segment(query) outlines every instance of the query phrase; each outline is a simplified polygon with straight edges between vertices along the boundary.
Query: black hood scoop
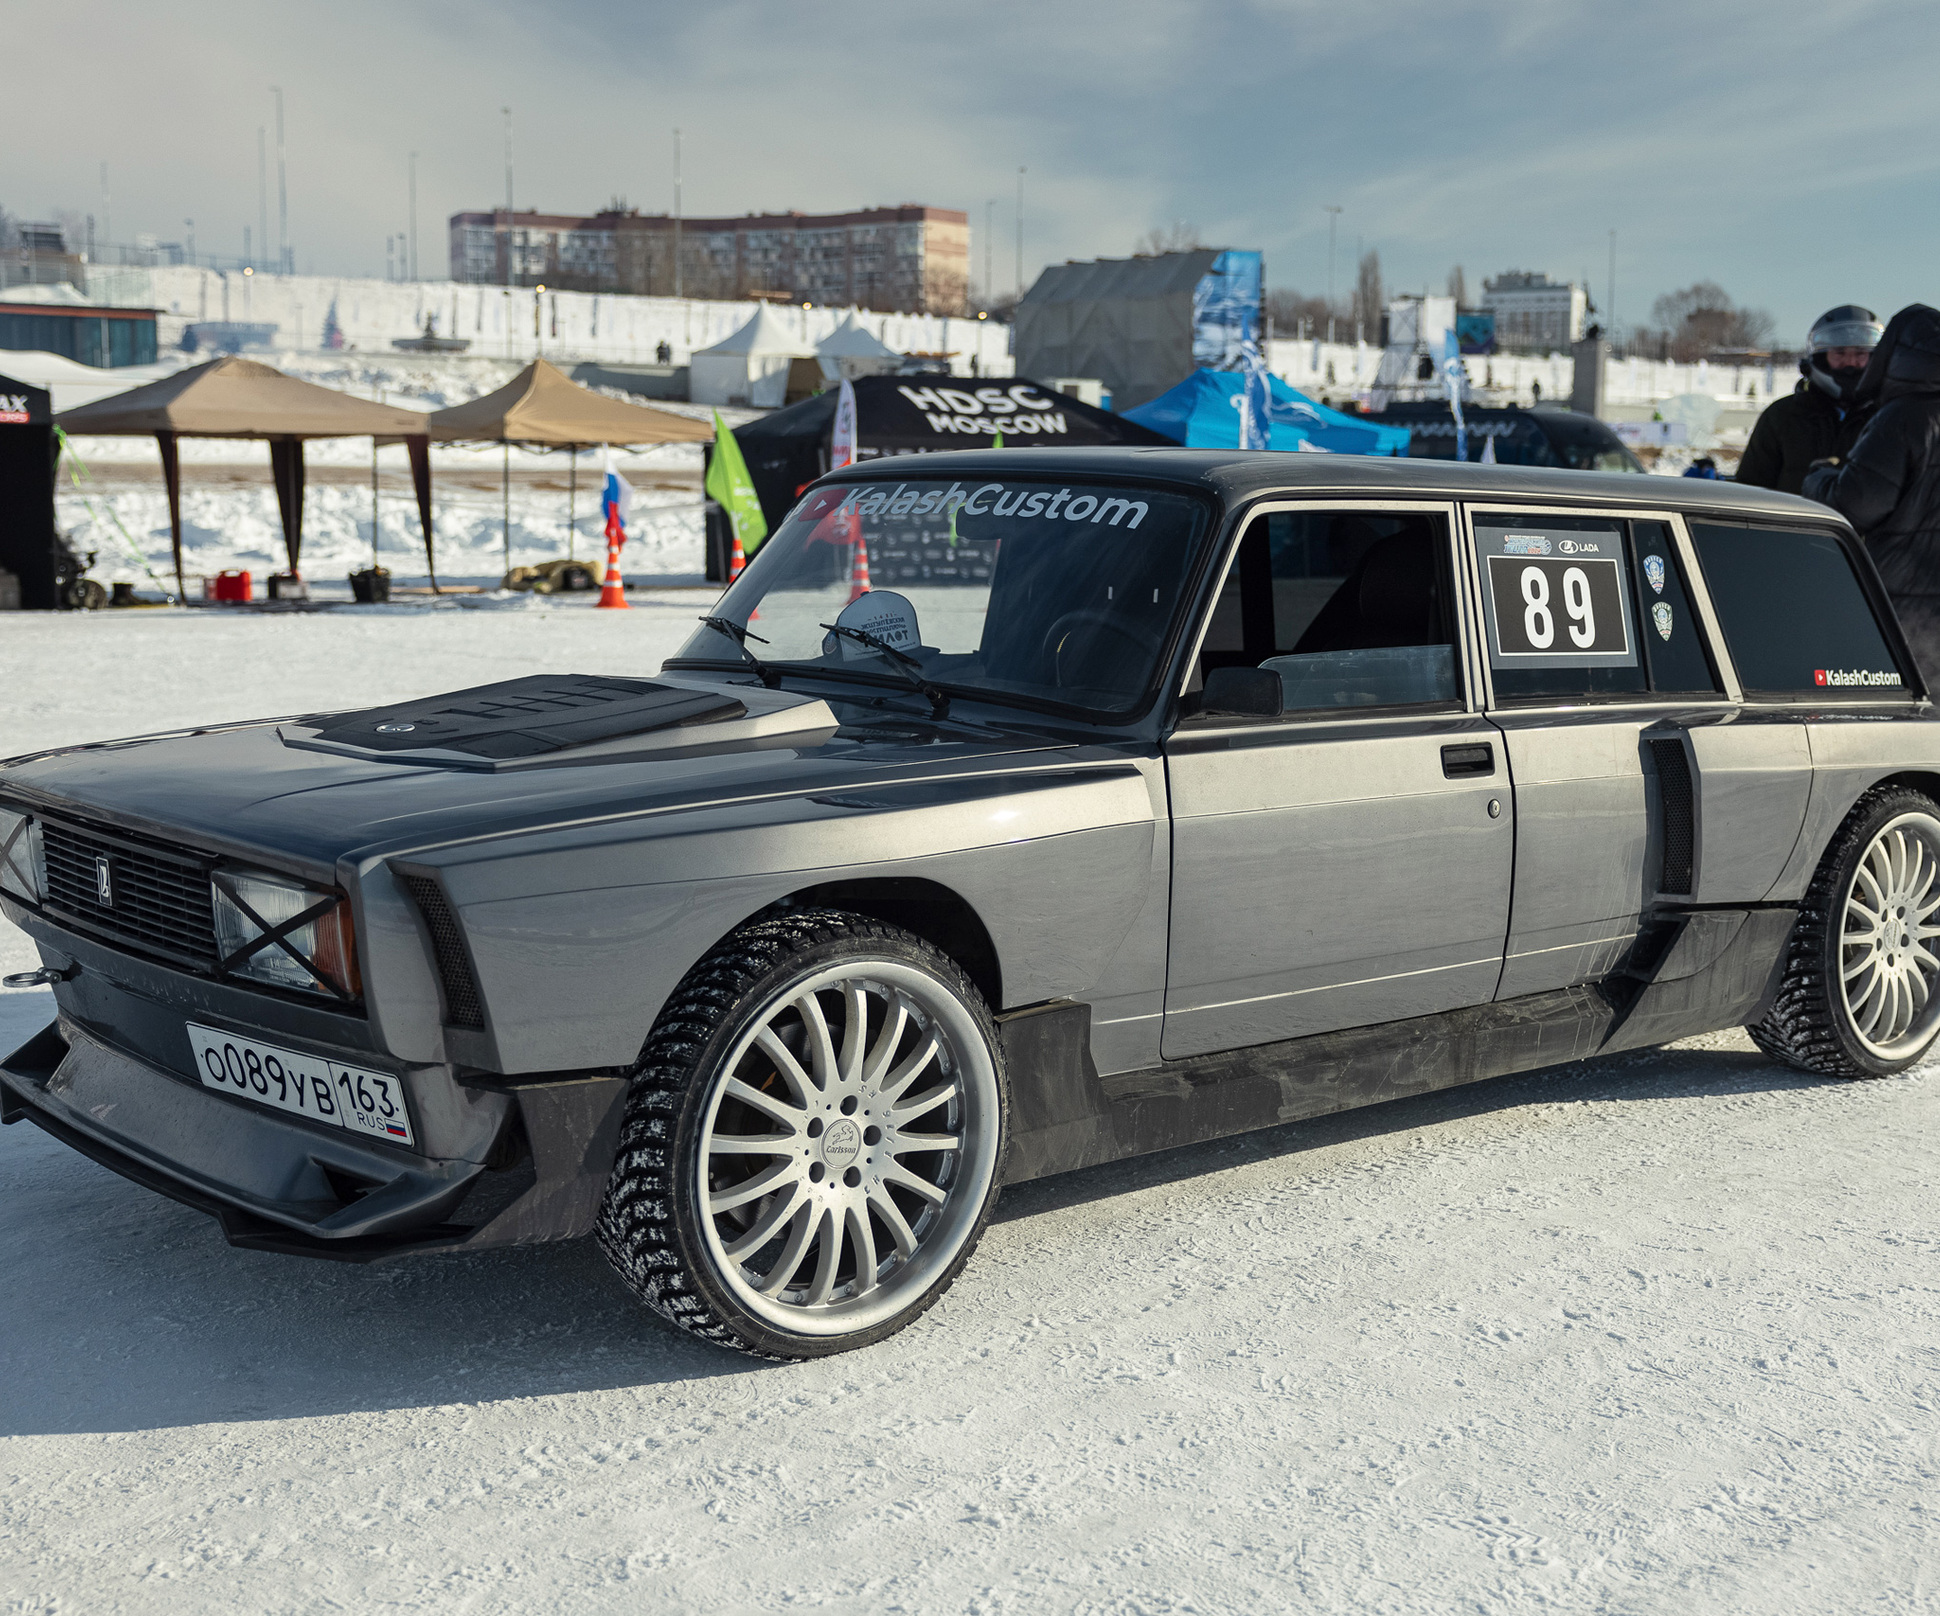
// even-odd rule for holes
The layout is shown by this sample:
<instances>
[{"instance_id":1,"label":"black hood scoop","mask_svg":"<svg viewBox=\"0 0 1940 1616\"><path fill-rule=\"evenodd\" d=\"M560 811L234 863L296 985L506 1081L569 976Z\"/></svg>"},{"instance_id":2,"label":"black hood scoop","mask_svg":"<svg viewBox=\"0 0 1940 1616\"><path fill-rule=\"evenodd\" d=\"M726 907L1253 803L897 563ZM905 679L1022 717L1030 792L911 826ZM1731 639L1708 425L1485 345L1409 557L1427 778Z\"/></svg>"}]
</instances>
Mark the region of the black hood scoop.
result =
<instances>
[{"instance_id":1,"label":"black hood scoop","mask_svg":"<svg viewBox=\"0 0 1940 1616\"><path fill-rule=\"evenodd\" d=\"M313 733L306 739L330 750L379 755L431 752L493 762L534 759L559 752L676 727L738 719L748 712L744 703L725 693L642 680L582 675L536 675L390 706L304 721Z\"/></svg>"}]
</instances>

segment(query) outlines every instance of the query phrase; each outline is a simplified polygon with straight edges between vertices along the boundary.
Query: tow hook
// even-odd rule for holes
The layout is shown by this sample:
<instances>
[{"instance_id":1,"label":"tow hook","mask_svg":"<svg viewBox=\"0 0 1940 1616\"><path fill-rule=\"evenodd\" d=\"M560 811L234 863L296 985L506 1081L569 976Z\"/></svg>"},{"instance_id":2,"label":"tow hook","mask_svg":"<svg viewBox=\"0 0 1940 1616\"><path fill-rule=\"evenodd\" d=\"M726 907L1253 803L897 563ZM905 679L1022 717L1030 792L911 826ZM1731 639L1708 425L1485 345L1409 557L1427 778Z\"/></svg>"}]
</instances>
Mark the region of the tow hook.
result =
<instances>
[{"instance_id":1,"label":"tow hook","mask_svg":"<svg viewBox=\"0 0 1940 1616\"><path fill-rule=\"evenodd\" d=\"M26 988L57 985L73 979L81 973L81 965L77 962L62 968L44 966L33 971L9 975L0 980L0 985L9 988Z\"/></svg>"}]
</instances>

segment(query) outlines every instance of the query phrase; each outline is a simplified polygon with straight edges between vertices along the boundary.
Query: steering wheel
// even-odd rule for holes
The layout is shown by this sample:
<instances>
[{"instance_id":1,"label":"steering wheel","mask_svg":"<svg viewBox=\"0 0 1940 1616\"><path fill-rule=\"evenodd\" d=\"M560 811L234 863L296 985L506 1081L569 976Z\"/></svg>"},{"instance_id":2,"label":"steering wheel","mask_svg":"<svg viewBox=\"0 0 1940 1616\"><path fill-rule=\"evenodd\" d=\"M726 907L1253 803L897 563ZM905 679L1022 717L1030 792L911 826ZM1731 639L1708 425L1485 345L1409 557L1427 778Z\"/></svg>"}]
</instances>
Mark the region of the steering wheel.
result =
<instances>
[{"instance_id":1,"label":"steering wheel","mask_svg":"<svg viewBox=\"0 0 1940 1616\"><path fill-rule=\"evenodd\" d=\"M1087 627L1101 629L1116 636L1150 659L1156 659L1161 647L1160 637L1155 633L1129 624L1116 613L1096 608L1084 608L1065 613L1052 623L1043 638L1042 654L1051 661L1054 684L1063 688L1061 648L1074 631Z\"/></svg>"}]
</instances>

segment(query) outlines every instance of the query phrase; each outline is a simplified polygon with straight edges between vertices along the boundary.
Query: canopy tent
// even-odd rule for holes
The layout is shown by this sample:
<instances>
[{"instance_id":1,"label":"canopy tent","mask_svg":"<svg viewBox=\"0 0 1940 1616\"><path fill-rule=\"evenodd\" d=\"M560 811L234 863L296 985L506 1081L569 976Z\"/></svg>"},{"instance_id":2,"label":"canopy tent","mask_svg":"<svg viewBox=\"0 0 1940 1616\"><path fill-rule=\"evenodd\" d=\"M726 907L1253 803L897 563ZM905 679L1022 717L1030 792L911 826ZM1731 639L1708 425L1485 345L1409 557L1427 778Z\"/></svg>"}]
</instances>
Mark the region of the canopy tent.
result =
<instances>
[{"instance_id":1,"label":"canopy tent","mask_svg":"<svg viewBox=\"0 0 1940 1616\"><path fill-rule=\"evenodd\" d=\"M575 450L591 445L709 442L714 434L708 426L680 414L608 398L581 386L545 360L536 359L508 384L475 400L432 413L428 419L431 436L440 441L496 442L506 446L502 485L504 492L504 541L508 568L510 564L509 519L509 445ZM576 508L576 454L569 466L569 534Z\"/></svg>"},{"instance_id":2,"label":"canopy tent","mask_svg":"<svg viewBox=\"0 0 1940 1616\"><path fill-rule=\"evenodd\" d=\"M132 388L176 373L174 364L114 367L91 366L61 354L38 350L6 350L2 362L9 378L49 392L57 413L125 392Z\"/></svg>"},{"instance_id":3,"label":"canopy tent","mask_svg":"<svg viewBox=\"0 0 1940 1616\"><path fill-rule=\"evenodd\" d=\"M55 422L68 435L155 436L160 450L170 512L172 550L178 590L184 593L178 440L181 436L268 440L290 571L299 572L304 481L303 441L307 438L357 436L405 442L409 452L427 560L435 586L426 416L419 412L379 404L296 379L260 362L229 356L177 372L171 376L60 414Z\"/></svg>"},{"instance_id":4,"label":"canopy tent","mask_svg":"<svg viewBox=\"0 0 1940 1616\"><path fill-rule=\"evenodd\" d=\"M771 306L764 303L743 327L721 342L691 355L688 396L695 403L714 405L730 404L774 409L785 402L790 367L796 359L815 358L817 350L789 328Z\"/></svg>"},{"instance_id":5,"label":"canopy tent","mask_svg":"<svg viewBox=\"0 0 1940 1616\"><path fill-rule=\"evenodd\" d=\"M858 458L986 447L1000 434L1006 447L1039 445L1084 446L1121 444L1171 447L1173 441L1146 427L1023 378L988 380L927 375L907 377L864 377L855 381ZM772 532L794 505L803 487L829 468L830 439L839 394L832 390L746 424L734 432ZM709 576L719 570L717 552L724 554L714 512L709 515Z\"/></svg>"},{"instance_id":6,"label":"canopy tent","mask_svg":"<svg viewBox=\"0 0 1940 1616\"><path fill-rule=\"evenodd\" d=\"M894 373L905 357L891 348L861 324L857 315L852 311L842 324L816 345L816 353L823 376L828 382Z\"/></svg>"},{"instance_id":7,"label":"canopy tent","mask_svg":"<svg viewBox=\"0 0 1940 1616\"><path fill-rule=\"evenodd\" d=\"M1242 373L1201 369L1163 394L1128 412L1127 417L1163 434L1168 441L1190 447L1236 449L1239 445L1239 401L1245 383ZM1407 430L1359 419L1314 402L1276 376L1271 376L1270 449L1290 451L1309 447L1336 453L1406 456L1409 438Z\"/></svg>"}]
</instances>

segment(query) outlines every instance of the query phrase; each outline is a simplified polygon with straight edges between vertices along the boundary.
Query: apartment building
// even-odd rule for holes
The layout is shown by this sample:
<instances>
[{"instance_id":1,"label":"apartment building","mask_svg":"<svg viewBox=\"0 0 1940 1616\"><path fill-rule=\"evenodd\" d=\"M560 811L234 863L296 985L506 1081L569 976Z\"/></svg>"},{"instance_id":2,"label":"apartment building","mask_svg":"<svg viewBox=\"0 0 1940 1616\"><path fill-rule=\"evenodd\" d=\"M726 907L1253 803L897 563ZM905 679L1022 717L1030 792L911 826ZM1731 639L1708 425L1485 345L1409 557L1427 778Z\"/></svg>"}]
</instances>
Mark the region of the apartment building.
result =
<instances>
[{"instance_id":1,"label":"apartment building","mask_svg":"<svg viewBox=\"0 0 1940 1616\"><path fill-rule=\"evenodd\" d=\"M797 212L680 220L616 206L585 217L502 210L454 214L449 223L452 280L466 283L528 286L542 284L568 290L735 299L760 296L894 312L953 314L967 312L969 231L966 213L911 204L822 217Z\"/></svg>"}]
</instances>

